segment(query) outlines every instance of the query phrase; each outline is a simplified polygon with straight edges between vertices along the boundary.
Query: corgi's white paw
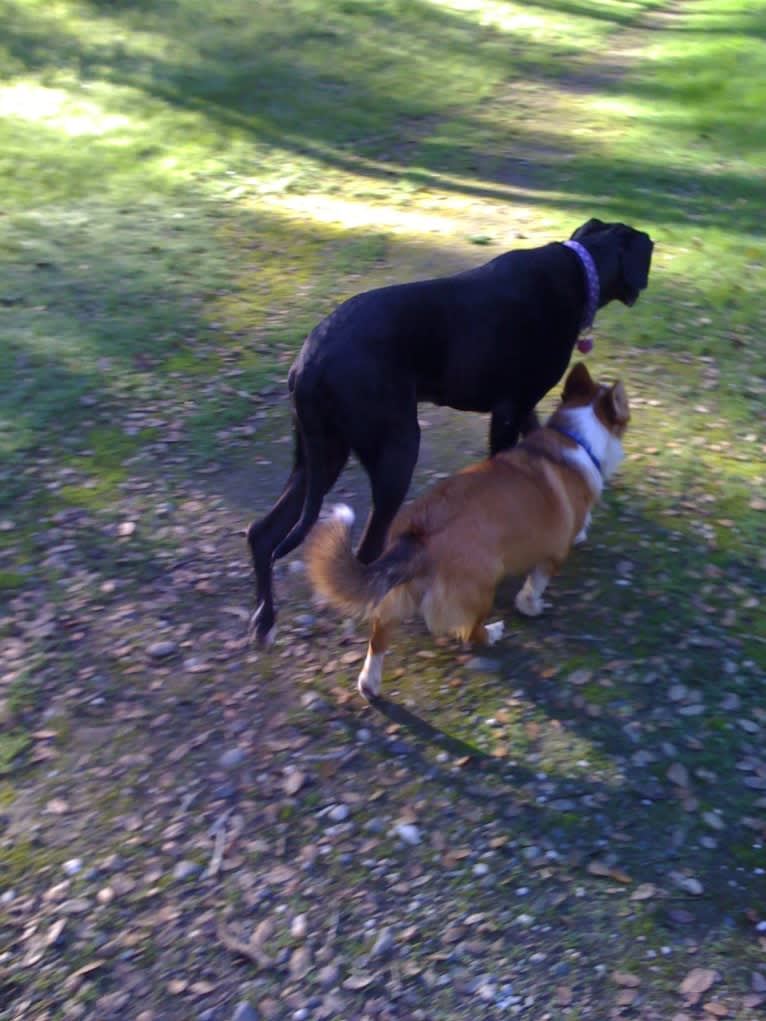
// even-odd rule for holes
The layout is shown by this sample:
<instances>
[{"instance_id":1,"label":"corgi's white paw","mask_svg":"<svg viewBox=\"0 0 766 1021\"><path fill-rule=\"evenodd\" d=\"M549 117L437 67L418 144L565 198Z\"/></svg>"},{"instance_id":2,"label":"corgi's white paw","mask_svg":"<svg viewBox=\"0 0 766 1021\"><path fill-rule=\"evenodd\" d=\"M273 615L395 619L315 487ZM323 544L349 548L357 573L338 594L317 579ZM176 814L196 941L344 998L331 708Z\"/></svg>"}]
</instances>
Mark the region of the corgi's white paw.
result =
<instances>
[{"instance_id":1,"label":"corgi's white paw","mask_svg":"<svg viewBox=\"0 0 766 1021\"><path fill-rule=\"evenodd\" d=\"M355 519L355 514L350 506L341 503L333 506L332 513L333 518L343 523L349 528L353 526Z\"/></svg>"},{"instance_id":2,"label":"corgi's white paw","mask_svg":"<svg viewBox=\"0 0 766 1021\"><path fill-rule=\"evenodd\" d=\"M531 617L539 616L543 612L544 606L542 598L530 591L525 586L517 595L515 599L515 604L517 609L521 614Z\"/></svg>"},{"instance_id":3,"label":"corgi's white paw","mask_svg":"<svg viewBox=\"0 0 766 1021\"><path fill-rule=\"evenodd\" d=\"M505 627L504 622L501 620L489 624L485 624L485 628L487 633L488 644L493 645L502 638Z\"/></svg>"},{"instance_id":4,"label":"corgi's white paw","mask_svg":"<svg viewBox=\"0 0 766 1021\"><path fill-rule=\"evenodd\" d=\"M380 696L382 677L383 654L368 653L358 679L358 691L368 701Z\"/></svg>"}]
</instances>

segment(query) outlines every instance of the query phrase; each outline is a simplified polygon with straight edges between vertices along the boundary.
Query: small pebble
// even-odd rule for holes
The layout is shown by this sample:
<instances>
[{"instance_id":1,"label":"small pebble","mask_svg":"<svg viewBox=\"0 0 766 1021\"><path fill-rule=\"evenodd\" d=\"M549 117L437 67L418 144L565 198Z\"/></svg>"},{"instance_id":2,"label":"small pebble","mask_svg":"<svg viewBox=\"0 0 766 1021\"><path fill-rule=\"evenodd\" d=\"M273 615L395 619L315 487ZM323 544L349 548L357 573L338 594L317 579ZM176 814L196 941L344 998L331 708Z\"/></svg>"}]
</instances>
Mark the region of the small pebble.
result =
<instances>
[{"instance_id":1,"label":"small pebble","mask_svg":"<svg viewBox=\"0 0 766 1021\"><path fill-rule=\"evenodd\" d=\"M260 1021L260 1016L258 1012L249 1002L243 1001L235 1008L231 1021Z\"/></svg>"},{"instance_id":2,"label":"small pebble","mask_svg":"<svg viewBox=\"0 0 766 1021\"><path fill-rule=\"evenodd\" d=\"M465 668L474 671L479 671L492 672L497 670L498 664L493 660L486 657L471 657L465 664Z\"/></svg>"},{"instance_id":3,"label":"small pebble","mask_svg":"<svg viewBox=\"0 0 766 1021\"><path fill-rule=\"evenodd\" d=\"M317 976L318 982L323 989L329 989L337 985L340 977L340 970L336 964L328 964L320 969Z\"/></svg>"},{"instance_id":4,"label":"small pebble","mask_svg":"<svg viewBox=\"0 0 766 1021\"><path fill-rule=\"evenodd\" d=\"M154 659L163 659L172 655L178 650L178 646L176 642L169 640L160 640L149 646L147 651L150 657Z\"/></svg>"},{"instance_id":5,"label":"small pebble","mask_svg":"<svg viewBox=\"0 0 766 1021\"><path fill-rule=\"evenodd\" d=\"M201 867L198 863L187 860L181 860L174 866L172 875L174 879L181 881L189 880L199 874Z\"/></svg>"},{"instance_id":6,"label":"small pebble","mask_svg":"<svg viewBox=\"0 0 766 1021\"><path fill-rule=\"evenodd\" d=\"M395 828L396 834L406 843L414 846L420 843L421 837L418 827L413 824L405 823L398 823Z\"/></svg>"},{"instance_id":7,"label":"small pebble","mask_svg":"<svg viewBox=\"0 0 766 1021\"><path fill-rule=\"evenodd\" d=\"M231 782L227 782L215 787L212 792L213 800L229 800L234 798L237 796L239 789L235 783Z\"/></svg>"},{"instance_id":8,"label":"small pebble","mask_svg":"<svg viewBox=\"0 0 766 1021\"><path fill-rule=\"evenodd\" d=\"M241 765L245 759L245 752L238 746L223 752L219 759L219 765L224 769L232 769Z\"/></svg>"},{"instance_id":9,"label":"small pebble","mask_svg":"<svg viewBox=\"0 0 766 1021\"><path fill-rule=\"evenodd\" d=\"M394 948L394 940L390 929L387 926L380 931L374 943L370 953L372 958L386 956Z\"/></svg>"},{"instance_id":10,"label":"small pebble","mask_svg":"<svg viewBox=\"0 0 766 1021\"><path fill-rule=\"evenodd\" d=\"M701 895L703 892L703 887L699 880L691 876L687 876L681 873L671 872L670 877L680 888L693 895Z\"/></svg>"},{"instance_id":11,"label":"small pebble","mask_svg":"<svg viewBox=\"0 0 766 1021\"><path fill-rule=\"evenodd\" d=\"M80 872L83 864L81 859L77 858L73 858L63 863L63 870L67 876L73 876Z\"/></svg>"},{"instance_id":12,"label":"small pebble","mask_svg":"<svg viewBox=\"0 0 766 1021\"><path fill-rule=\"evenodd\" d=\"M412 747L408 742L400 740L392 740L388 743L388 747L391 753L398 756L406 756L412 753Z\"/></svg>"},{"instance_id":13,"label":"small pebble","mask_svg":"<svg viewBox=\"0 0 766 1021\"><path fill-rule=\"evenodd\" d=\"M350 810L348 806L344 804L339 804L332 807L328 813L328 816L332 822L336 823L345 821L350 816Z\"/></svg>"}]
</instances>

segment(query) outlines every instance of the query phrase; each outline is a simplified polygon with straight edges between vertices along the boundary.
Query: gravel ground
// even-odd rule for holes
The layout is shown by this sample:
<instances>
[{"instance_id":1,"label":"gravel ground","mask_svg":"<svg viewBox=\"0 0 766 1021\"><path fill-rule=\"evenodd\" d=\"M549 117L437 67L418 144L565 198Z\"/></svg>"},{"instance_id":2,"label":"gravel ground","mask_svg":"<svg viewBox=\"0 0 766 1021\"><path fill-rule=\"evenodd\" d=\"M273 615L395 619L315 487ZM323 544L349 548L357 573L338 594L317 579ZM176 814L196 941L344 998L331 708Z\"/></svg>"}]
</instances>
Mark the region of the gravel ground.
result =
<instances>
[{"instance_id":1,"label":"gravel ground","mask_svg":"<svg viewBox=\"0 0 766 1021\"><path fill-rule=\"evenodd\" d=\"M253 447L255 467L151 477L152 449L138 459L119 505L98 512L66 511L32 536L45 582L13 597L2 633L4 722L21 743L0 780L0 1017L5 1019L134 1018L138 1021L284 1019L416 1019L757 1017L766 991L763 839L766 832L766 760L763 755L763 664L743 653L743 633L761 595L736 559L721 568L696 557L701 545L651 524L637 513L634 483L616 483L595 521L590 544L575 554L551 590L552 609L536 622L513 617L513 583L501 588L497 610L512 626L500 646L478 657L432 639L413 623L390 656L387 702L370 709L354 691L365 635L312 604L298 554L278 570L281 638L266 656L246 644L252 586L241 533L252 492L263 508L278 489L287 459L284 405L275 403ZM482 451L485 424L478 418L423 410L425 444L417 485ZM362 509L365 489L357 470L342 478L337 494ZM662 579L670 549L687 572Z\"/></svg>"}]
</instances>

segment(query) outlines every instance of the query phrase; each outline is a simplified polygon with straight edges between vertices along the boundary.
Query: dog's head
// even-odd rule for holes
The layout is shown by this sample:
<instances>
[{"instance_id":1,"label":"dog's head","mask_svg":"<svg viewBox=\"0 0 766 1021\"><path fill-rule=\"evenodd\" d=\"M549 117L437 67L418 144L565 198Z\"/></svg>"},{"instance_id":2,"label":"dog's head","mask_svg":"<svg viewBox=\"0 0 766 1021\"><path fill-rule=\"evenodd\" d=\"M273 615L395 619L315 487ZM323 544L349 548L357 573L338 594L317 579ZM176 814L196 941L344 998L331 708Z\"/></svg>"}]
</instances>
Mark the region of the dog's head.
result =
<instances>
[{"instance_id":1,"label":"dog's head","mask_svg":"<svg viewBox=\"0 0 766 1021\"><path fill-rule=\"evenodd\" d=\"M584 364L578 362L570 371L566 379L559 410L566 410L579 418L588 429L599 429L604 431L602 435L605 442L593 445L602 449L602 473L606 479L612 474L624 457L621 441L630 420L629 402L623 383L618 381L611 385L595 382Z\"/></svg>"},{"instance_id":2,"label":"dog's head","mask_svg":"<svg viewBox=\"0 0 766 1021\"><path fill-rule=\"evenodd\" d=\"M647 287L653 246L653 242L648 234L621 223L605 223L593 217L572 234L572 239L584 244L596 261L602 288L602 297L606 300L617 299L629 307L635 303L641 291Z\"/></svg>"}]
</instances>

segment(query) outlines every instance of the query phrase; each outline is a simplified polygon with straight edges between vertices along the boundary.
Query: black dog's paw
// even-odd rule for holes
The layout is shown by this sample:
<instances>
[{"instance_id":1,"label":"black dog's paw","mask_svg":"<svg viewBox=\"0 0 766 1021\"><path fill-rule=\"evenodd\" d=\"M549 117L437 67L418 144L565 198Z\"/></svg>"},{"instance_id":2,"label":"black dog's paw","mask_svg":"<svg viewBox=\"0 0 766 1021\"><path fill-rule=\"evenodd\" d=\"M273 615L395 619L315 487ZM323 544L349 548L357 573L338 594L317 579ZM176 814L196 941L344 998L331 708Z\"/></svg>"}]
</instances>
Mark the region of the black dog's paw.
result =
<instances>
[{"instance_id":1,"label":"black dog's paw","mask_svg":"<svg viewBox=\"0 0 766 1021\"><path fill-rule=\"evenodd\" d=\"M248 630L249 640L262 649L268 649L273 643L276 634L275 615L272 609L262 603L256 609L250 619Z\"/></svg>"}]
</instances>

